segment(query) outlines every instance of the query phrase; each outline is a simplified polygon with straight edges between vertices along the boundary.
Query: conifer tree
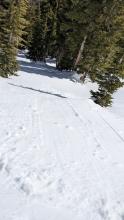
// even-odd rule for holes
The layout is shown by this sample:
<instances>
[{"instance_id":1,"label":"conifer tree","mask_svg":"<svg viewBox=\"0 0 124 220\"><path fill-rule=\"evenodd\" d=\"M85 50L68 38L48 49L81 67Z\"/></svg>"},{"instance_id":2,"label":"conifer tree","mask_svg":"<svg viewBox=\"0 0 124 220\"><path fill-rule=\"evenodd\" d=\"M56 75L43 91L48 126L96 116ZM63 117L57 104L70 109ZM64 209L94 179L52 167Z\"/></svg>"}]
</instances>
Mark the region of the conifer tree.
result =
<instances>
[{"instance_id":1,"label":"conifer tree","mask_svg":"<svg viewBox=\"0 0 124 220\"><path fill-rule=\"evenodd\" d=\"M106 107L112 104L112 94L119 88L123 86L124 84L122 80L124 77L124 59L123 61L124 47L123 43L124 37L124 2L122 1L117 1L116 0L109 2L109 4L108 5L105 1L103 5L102 25L102 31L100 30L98 31L96 39L99 44L101 43L101 48L99 49L99 53L96 54L97 60L97 61L93 63L95 68L91 71L96 73L95 74L95 81L97 81L99 88L97 92L91 91L92 96L94 100L96 103Z\"/></svg>"},{"instance_id":2,"label":"conifer tree","mask_svg":"<svg viewBox=\"0 0 124 220\"><path fill-rule=\"evenodd\" d=\"M72 58L73 60L73 54L74 56L71 45L68 41L68 37L69 33L71 33L73 29L73 26L71 20L68 15L69 12L72 11L74 4L75 1L71 0L59 0L58 3L57 11L56 18L57 16L56 34L56 51L54 52L56 59L57 68L61 70L64 69L68 70L72 69L73 63Z\"/></svg>"},{"instance_id":3,"label":"conifer tree","mask_svg":"<svg viewBox=\"0 0 124 220\"><path fill-rule=\"evenodd\" d=\"M16 58L19 46L22 41L22 37L23 31L24 28L26 23L25 19L26 9L27 11L28 0L22 0L18 1L16 0L12 0L10 1L6 1L6 7L3 12L3 15L0 16L2 18L0 19L2 24L1 29L1 38L0 57L0 75L4 77L6 77L10 75L14 75L18 68Z\"/></svg>"},{"instance_id":4,"label":"conifer tree","mask_svg":"<svg viewBox=\"0 0 124 220\"><path fill-rule=\"evenodd\" d=\"M36 14L36 18L35 21L32 26L32 30L31 37L28 48L28 56L31 60L36 61L45 61L45 59L50 53L51 55L51 45L55 44L54 43L55 33L56 30L55 25L56 18L54 12L54 8L56 4L49 0L39 0L37 4Z\"/></svg>"},{"instance_id":5,"label":"conifer tree","mask_svg":"<svg viewBox=\"0 0 124 220\"><path fill-rule=\"evenodd\" d=\"M60 57L58 66L62 69L74 69L81 73L86 77L86 73L90 77L92 81L96 81L99 86L99 92L92 92L92 96L94 99L94 101L102 106L106 106L111 104L113 92L123 85L121 78L123 78L123 49L124 27L124 2L121 0L120 1L114 0L109 1L105 0L95 1L90 0L84 1L78 0L73 3L74 7L70 7L70 11L65 13L65 21L62 25L63 33L65 33L64 42L61 49L62 52Z\"/></svg>"},{"instance_id":6,"label":"conifer tree","mask_svg":"<svg viewBox=\"0 0 124 220\"><path fill-rule=\"evenodd\" d=\"M24 35L23 36L24 42L25 40L24 45L25 49L26 48L28 47L30 42L32 38L32 29L34 25L34 23L36 19L37 15L36 12L37 6L36 2L38 1L30 0L29 0L29 4L28 9L26 14L26 18L27 24L25 28L25 30L24 28L26 34Z\"/></svg>"}]
</instances>

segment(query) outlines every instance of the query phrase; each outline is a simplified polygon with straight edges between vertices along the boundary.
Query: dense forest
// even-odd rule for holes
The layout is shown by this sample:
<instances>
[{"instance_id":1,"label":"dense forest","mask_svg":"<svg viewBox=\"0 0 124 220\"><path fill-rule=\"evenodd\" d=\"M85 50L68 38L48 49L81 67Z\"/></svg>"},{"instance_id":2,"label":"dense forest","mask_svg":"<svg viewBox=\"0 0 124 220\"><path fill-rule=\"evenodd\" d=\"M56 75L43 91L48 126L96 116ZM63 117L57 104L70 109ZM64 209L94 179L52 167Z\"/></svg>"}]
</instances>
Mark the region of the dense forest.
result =
<instances>
[{"instance_id":1,"label":"dense forest","mask_svg":"<svg viewBox=\"0 0 124 220\"><path fill-rule=\"evenodd\" d=\"M107 106L112 104L112 94L119 88L123 86L124 70L124 0L43 0L1 0L0 3L0 76L5 77L12 75L16 75L18 68L18 64L16 60L19 49L27 49L27 57L31 60L36 62L39 61L45 61L47 57L56 58L56 68L60 70L60 71L65 70L77 71L81 76L82 81L84 82L86 77L90 78L92 82L97 82L98 86L98 91L91 91L91 95L94 101L102 106Z\"/></svg>"}]
</instances>

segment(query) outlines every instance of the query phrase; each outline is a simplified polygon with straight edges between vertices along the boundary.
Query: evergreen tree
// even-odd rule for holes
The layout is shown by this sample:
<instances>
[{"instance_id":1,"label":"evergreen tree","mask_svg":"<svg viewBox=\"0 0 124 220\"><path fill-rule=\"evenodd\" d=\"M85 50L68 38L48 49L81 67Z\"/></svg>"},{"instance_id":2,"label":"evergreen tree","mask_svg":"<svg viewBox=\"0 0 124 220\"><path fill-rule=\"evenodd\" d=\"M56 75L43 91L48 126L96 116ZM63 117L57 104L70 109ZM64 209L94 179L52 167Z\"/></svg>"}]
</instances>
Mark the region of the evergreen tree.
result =
<instances>
[{"instance_id":1,"label":"evergreen tree","mask_svg":"<svg viewBox=\"0 0 124 220\"><path fill-rule=\"evenodd\" d=\"M81 73L86 77L88 74L92 81L97 81L100 90L96 93L92 91L92 96L94 97L94 101L98 103L103 106L111 104L113 92L123 85L120 78L123 78L123 49L124 25L124 3L122 0L118 1L114 0L109 1L105 0L93 0L95 1L90 0L84 1L78 0L73 3L73 7L69 11L65 13L66 20L62 26L63 30L63 33L65 33L64 42L61 49L61 57L59 53L59 62L58 66L62 69L74 69Z\"/></svg>"},{"instance_id":2,"label":"evergreen tree","mask_svg":"<svg viewBox=\"0 0 124 220\"><path fill-rule=\"evenodd\" d=\"M122 1L111 1L111 3L107 4L106 1L103 5L103 9L102 24L102 28L98 31L96 39L98 44L100 44L100 51L96 53L97 60L98 61L94 62L94 67L92 68L92 72L95 72L94 77L95 75L95 81L97 81L99 88L97 92L90 91L94 100L96 103L101 105L102 106L108 106L112 104L112 94L119 88L124 85L123 81L122 80L124 77L124 60L123 62L124 46L123 42L124 40L124 15L123 17L124 11L124 2Z\"/></svg>"},{"instance_id":3,"label":"evergreen tree","mask_svg":"<svg viewBox=\"0 0 124 220\"><path fill-rule=\"evenodd\" d=\"M57 20L56 25L56 43L55 47L56 49L54 53L56 60L57 68L61 70L64 69L68 70L72 69L73 63L73 56L74 56L72 48L70 44L68 44L68 37L69 33L71 33L73 29L73 24L71 21L71 20L68 15L69 12L72 11L74 4L75 1L71 0L59 0L57 6L57 11L56 16Z\"/></svg>"},{"instance_id":4,"label":"evergreen tree","mask_svg":"<svg viewBox=\"0 0 124 220\"><path fill-rule=\"evenodd\" d=\"M29 43L28 50L28 56L31 60L36 61L45 61L45 58L49 55L51 54L51 48L54 43L55 33L56 27L55 29L55 24L56 18L54 13L54 9L56 6L56 1L54 4L52 1L48 0L43 0L41 1L39 0L37 4L36 15L36 17L35 21L32 26L31 38Z\"/></svg>"},{"instance_id":5,"label":"evergreen tree","mask_svg":"<svg viewBox=\"0 0 124 220\"><path fill-rule=\"evenodd\" d=\"M2 15L0 15L1 18L0 21L2 23L0 33L1 33L0 36L1 45L0 50L0 75L4 77L6 77L10 75L14 75L18 68L16 58L19 46L22 41L22 37L23 31L24 28L26 23L25 19L26 9L27 11L28 0L22 0L18 1L16 0L12 0L10 1L6 1L6 7L3 11Z\"/></svg>"},{"instance_id":6,"label":"evergreen tree","mask_svg":"<svg viewBox=\"0 0 124 220\"><path fill-rule=\"evenodd\" d=\"M27 12L25 17L26 17L27 24L24 30L25 32L23 36L22 35L24 43L23 47L26 48L28 47L31 41L32 37L32 30L34 26L35 20L36 22L37 15L36 10L37 12L37 1L31 0L29 0L29 3Z\"/></svg>"}]
</instances>

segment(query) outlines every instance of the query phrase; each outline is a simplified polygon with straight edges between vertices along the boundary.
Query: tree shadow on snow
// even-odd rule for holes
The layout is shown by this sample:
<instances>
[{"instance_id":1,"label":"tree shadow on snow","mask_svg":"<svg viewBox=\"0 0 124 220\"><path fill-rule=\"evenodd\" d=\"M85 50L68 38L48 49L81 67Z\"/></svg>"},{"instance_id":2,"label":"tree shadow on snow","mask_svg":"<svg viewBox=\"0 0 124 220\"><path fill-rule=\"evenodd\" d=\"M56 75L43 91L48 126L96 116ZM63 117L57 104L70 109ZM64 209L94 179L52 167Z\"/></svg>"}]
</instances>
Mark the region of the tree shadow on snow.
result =
<instances>
[{"instance_id":1,"label":"tree shadow on snow","mask_svg":"<svg viewBox=\"0 0 124 220\"><path fill-rule=\"evenodd\" d=\"M29 62L29 60L25 61L21 61L23 60L19 61L20 69L21 71L31 74L36 74L49 77L51 78L68 79L72 81L74 81L72 72L68 71L69 72L65 71L61 71L63 72L57 70L55 67L49 66L46 64L42 62L41 63ZM24 55L20 55L18 56L23 56L24 58Z\"/></svg>"},{"instance_id":2,"label":"tree shadow on snow","mask_svg":"<svg viewBox=\"0 0 124 220\"><path fill-rule=\"evenodd\" d=\"M60 94L58 94L46 91L35 89L31 87L21 86L23 85L17 85L12 83L8 83L9 85L22 88L22 89L33 90L31 91L37 92L48 95L54 96L65 99L66 98L68 97L63 96Z\"/></svg>"}]
</instances>

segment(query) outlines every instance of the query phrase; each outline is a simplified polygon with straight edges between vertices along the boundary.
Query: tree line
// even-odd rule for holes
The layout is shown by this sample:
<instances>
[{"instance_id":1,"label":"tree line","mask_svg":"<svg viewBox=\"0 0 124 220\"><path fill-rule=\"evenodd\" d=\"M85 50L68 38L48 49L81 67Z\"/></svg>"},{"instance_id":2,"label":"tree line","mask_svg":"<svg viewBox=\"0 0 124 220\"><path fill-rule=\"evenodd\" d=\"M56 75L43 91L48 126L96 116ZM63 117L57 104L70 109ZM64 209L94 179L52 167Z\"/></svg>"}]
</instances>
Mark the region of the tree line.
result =
<instances>
[{"instance_id":1,"label":"tree line","mask_svg":"<svg viewBox=\"0 0 124 220\"><path fill-rule=\"evenodd\" d=\"M28 52L27 57L34 61L45 61L48 56L56 58L56 68L60 70L73 70L78 72L81 76L83 82L87 76L94 82L97 82L98 86L98 91L91 91L91 95L94 101L102 106L107 106L112 104L112 94L123 85L124 71L124 0L43 0L1 0L0 7L0 76L7 77L11 75L15 75L18 69L16 58L19 49L26 48Z\"/></svg>"}]
</instances>

